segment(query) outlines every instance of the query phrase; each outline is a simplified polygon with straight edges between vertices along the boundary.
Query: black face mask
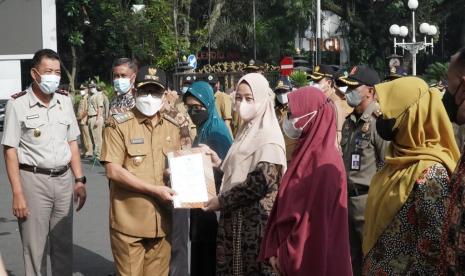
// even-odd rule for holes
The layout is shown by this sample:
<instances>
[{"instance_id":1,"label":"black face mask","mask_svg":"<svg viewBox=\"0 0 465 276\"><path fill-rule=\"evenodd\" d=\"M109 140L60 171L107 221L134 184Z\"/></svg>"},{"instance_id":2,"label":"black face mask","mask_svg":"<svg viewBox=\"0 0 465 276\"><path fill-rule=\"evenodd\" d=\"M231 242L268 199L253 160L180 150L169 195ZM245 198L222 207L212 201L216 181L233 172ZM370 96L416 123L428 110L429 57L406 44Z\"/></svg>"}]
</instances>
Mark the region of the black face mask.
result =
<instances>
[{"instance_id":1,"label":"black face mask","mask_svg":"<svg viewBox=\"0 0 465 276\"><path fill-rule=\"evenodd\" d=\"M398 130L396 127L394 130L394 126L397 120L393 118L389 119L385 119L381 116L377 118L376 123L376 129L381 138L387 141L391 141L394 140L396 134L397 134Z\"/></svg>"},{"instance_id":2,"label":"black face mask","mask_svg":"<svg viewBox=\"0 0 465 276\"><path fill-rule=\"evenodd\" d=\"M199 126L203 124L208 118L208 112L207 110L195 109L188 109L188 113L193 123L197 126Z\"/></svg>"},{"instance_id":3,"label":"black face mask","mask_svg":"<svg viewBox=\"0 0 465 276\"><path fill-rule=\"evenodd\" d=\"M455 97L450 94L448 90L444 95L442 99L445 108L449 118L451 122L456 122L457 120L457 116L459 105L456 104ZM463 83L462 79L460 83L458 86L454 94L456 96Z\"/></svg>"}]
</instances>

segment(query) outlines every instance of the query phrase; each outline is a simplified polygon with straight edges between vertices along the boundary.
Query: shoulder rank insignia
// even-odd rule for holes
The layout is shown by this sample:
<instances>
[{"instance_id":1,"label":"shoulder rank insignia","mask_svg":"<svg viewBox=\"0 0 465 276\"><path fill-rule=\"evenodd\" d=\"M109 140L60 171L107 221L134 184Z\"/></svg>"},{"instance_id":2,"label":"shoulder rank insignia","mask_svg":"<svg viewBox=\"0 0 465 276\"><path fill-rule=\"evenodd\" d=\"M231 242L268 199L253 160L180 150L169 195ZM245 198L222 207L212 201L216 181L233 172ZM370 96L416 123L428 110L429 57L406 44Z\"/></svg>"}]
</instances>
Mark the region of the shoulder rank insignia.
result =
<instances>
[{"instance_id":1,"label":"shoulder rank insignia","mask_svg":"<svg viewBox=\"0 0 465 276\"><path fill-rule=\"evenodd\" d=\"M377 109L373 112L373 116L377 118L381 116L382 114L382 112L378 109Z\"/></svg>"},{"instance_id":2,"label":"shoulder rank insignia","mask_svg":"<svg viewBox=\"0 0 465 276\"><path fill-rule=\"evenodd\" d=\"M123 112L125 113L121 113L113 114L112 116L116 122L120 124L125 122L133 118L134 116L132 112Z\"/></svg>"},{"instance_id":3,"label":"shoulder rank insignia","mask_svg":"<svg viewBox=\"0 0 465 276\"><path fill-rule=\"evenodd\" d=\"M178 127L179 127L179 125L176 120L176 119L171 116L171 114L163 113L163 118L170 122Z\"/></svg>"},{"instance_id":4,"label":"shoulder rank insignia","mask_svg":"<svg viewBox=\"0 0 465 276\"><path fill-rule=\"evenodd\" d=\"M66 96L69 96L69 93L66 91L61 89L57 89L59 90L56 90L56 93Z\"/></svg>"},{"instance_id":5,"label":"shoulder rank insignia","mask_svg":"<svg viewBox=\"0 0 465 276\"><path fill-rule=\"evenodd\" d=\"M26 91L23 91L16 93L11 96L13 99L16 99L27 94L27 93Z\"/></svg>"}]
</instances>

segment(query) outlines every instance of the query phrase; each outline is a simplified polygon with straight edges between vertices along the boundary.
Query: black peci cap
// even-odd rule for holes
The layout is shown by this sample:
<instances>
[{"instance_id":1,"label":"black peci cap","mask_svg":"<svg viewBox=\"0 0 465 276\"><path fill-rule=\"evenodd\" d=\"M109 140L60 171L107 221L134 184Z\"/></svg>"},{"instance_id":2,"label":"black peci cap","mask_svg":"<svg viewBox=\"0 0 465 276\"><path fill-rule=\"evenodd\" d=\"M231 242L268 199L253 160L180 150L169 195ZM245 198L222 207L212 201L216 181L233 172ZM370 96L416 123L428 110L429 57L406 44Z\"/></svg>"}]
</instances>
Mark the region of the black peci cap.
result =
<instances>
[{"instance_id":1,"label":"black peci cap","mask_svg":"<svg viewBox=\"0 0 465 276\"><path fill-rule=\"evenodd\" d=\"M356 66L352 68L348 76L340 77L339 80L349 86L358 86L362 85L373 86L379 83L380 83L380 78L377 72L373 69L366 65L359 65L361 66Z\"/></svg>"},{"instance_id":2,"label":"black peci cap","mask_svg":"<svg viewBox=\"0 0 465 276\"><path fill-rule=\"evenodd\" d=\"M136 78L136 88L139 88L145 85L150 84L154 84L159 86L164 89L165 89L166 85L166 73L162 70L158 69L154 67L144 66L139 70L137 75Z\"/></svg>"}]
</instances>

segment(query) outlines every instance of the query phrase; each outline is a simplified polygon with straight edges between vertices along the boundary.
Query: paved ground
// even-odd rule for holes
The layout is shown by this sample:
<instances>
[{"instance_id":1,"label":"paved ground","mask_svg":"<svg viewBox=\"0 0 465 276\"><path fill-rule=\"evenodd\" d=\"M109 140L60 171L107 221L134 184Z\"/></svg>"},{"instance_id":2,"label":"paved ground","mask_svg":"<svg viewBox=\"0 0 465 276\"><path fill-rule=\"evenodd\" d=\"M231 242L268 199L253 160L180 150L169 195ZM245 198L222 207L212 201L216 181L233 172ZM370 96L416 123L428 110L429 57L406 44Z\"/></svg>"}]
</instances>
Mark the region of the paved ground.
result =
<instances>
[{"instance_id":1,"label":"paved ground","mask_svg":"<svg viewBox=\"0 0 465 276\"><path fill-rule=\"evenodd\" d=\"M74 215L74 275L98 276L107 275L114 271L109 240L108 225L108 185L102 167L96 167L92 168L92 163L88 161L83 161L84 168L88 181L87 186L88 196L86 204L82 210ZM24 274L21 245L17 222L11 211L11 191L6 172L3 155L0 158L0 250L7 270L9 274L19 276Z\"/></svg>"}]
</instances>

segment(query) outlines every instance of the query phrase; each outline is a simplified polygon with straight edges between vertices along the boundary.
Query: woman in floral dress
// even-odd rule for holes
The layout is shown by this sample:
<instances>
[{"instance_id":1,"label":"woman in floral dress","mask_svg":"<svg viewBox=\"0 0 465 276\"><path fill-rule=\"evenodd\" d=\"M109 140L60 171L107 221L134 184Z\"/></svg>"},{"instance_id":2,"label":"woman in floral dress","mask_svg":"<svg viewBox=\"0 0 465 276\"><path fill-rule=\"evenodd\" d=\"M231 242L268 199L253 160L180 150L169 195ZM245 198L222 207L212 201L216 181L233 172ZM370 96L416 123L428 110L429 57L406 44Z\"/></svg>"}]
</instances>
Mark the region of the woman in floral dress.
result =
<instances>
[{"instance_id":1,"label":"woman in floral dress","mask_svg":"<svg viewBox=\"0 0 465 276\"><path fill-rule=\"evenodd\" d=\"M272 268L268 265L257 261L261 241L266 223L278 190L278 185L286 167L286 161L284 141L273 107L273 93L267 81L261 74L253 73L246 75L239 80L235 97L235 109L239 114L243 123L221 167L224 173L222 184L218 197L214 198L207 203L205 210L210 211L220 210L221 214L218 228L217 243L217 275L274 275ZM212 163L217 164L218 157L212 152Z\"/></svg>"},{"instance_id":2,"label":"woman in floral dress","mask_svg":"<svg viewBox=\"0 0 465 276\"><path fill-rule=\"evenodd\" d=\"M459 153L454 137L452 127L442 103L439 91L432 89L421 79L414 77L407 77L374 86L383 115L377 121L377 130L381 137L392 142L386 152L385 161L386 165L373 177L370 187L365 216L366 221L364 231L363 249L365 256L364 275L439 275L438 270L441 251L441 244L442 229L446 212L446 198L450 195L449 177L455 168Z\"/></svg>"}]
</instances>

